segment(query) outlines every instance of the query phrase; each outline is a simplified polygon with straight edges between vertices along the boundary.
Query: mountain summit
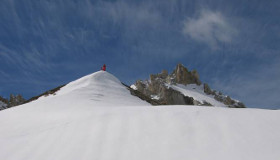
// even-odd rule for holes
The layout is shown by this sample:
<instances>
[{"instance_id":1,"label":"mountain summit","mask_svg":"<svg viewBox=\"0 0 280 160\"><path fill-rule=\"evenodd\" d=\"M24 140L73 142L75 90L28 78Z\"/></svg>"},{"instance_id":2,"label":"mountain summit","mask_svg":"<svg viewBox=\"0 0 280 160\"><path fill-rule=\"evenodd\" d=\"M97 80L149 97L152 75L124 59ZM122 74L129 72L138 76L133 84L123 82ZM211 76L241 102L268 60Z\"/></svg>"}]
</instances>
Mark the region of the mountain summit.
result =
<instances>
[{"instance_id":1,"label":"mountain summit","mask_svg":"<svg viewBox=\"0 0 280 160\"><path fill-rule=\"evenodd\" d=\"M169 75L167 70L163 70L162 73L156 74L151 74L149 80L139 80L133 85L130 87L157 101L162 104L176 105L180 104L187 105L192 105L215 106L220 107L241 108L245 108L244 104L236 100L234 100L228 96L226 96L221 93L211 89L208 84L204 83L204 84L201 83L198 72L195 70L190 71L185 67L181 64L178 64L173 72Z\"/></svg>"},{"instance_id":2,"label":"mountain summit","mask_svg":"<svg viewBox=\"0 0 280 160\"><path fill-rule=\"evenodd\" d=\"M113 75L105 71L99 71L88 75L69 83L59 89L59 90L48 96L42 96L36 101L33 102L37 104L37 101L50 101L53 103L55 102L59 104L61 103L65 105L67 103L70 107L74 104L78 106L85 104L92 106L130 106L149 105L148 103L130 94L129 90Z\"/></svg>"}]
</instances>

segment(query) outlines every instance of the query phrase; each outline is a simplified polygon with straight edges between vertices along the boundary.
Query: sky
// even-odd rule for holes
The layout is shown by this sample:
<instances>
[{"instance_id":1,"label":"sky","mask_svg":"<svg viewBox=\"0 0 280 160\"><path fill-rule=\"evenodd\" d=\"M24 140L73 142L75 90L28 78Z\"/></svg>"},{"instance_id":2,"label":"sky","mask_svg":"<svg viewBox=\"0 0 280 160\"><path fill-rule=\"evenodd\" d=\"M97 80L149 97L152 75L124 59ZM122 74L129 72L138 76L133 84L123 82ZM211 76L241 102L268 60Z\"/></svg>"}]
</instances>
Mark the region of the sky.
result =
<instances>
[{"instance_id":1,"label":"sky","mask_svg":"<svg viewBox=\"0 0 280 160\"><path fill-rule=\"evenodd\" d=\"M280 109L280 18L280 1L276 0L171 0L54 0L27 0L23 1L11 0L0 0L0 96L8 98L10 94L22 94L26 99L99 70L103 64L107 65L108 72L112 73L123 82L130 85L139 79L148 79L150 74L158 73L165 69L171 72L179 62L191 70L196 69L200 75L201 81L208 83L210 87L243 102L249 108Z\"/></svg>"}]
</instances>

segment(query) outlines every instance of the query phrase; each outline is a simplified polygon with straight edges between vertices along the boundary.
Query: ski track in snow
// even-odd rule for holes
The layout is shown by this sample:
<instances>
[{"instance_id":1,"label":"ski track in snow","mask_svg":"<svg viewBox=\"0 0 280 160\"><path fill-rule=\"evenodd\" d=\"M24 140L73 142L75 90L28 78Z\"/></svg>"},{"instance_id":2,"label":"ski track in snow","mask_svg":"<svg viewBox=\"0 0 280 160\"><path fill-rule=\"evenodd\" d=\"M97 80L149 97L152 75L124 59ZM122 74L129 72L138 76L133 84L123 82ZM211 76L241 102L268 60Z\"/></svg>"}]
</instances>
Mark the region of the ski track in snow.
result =
<instances>
[{"instance_id":1,"label":"ski track in snow","mask_svg":"<svg viewBox=\"0 0 280 160\"><path fill-rule=\"evenodd\" d=\"M64 87L54 96L43 97L36 101L16 107L0 111L0 160L113 160L184 160L188 159L194 160L278 160L280 156L280 110L242 109L236 109L213 107L185 106L152 106L136 97L130 95L129 91L114 77L109 73L101 71L87 76L75 81Z\"/></svg>"}]
</instances>

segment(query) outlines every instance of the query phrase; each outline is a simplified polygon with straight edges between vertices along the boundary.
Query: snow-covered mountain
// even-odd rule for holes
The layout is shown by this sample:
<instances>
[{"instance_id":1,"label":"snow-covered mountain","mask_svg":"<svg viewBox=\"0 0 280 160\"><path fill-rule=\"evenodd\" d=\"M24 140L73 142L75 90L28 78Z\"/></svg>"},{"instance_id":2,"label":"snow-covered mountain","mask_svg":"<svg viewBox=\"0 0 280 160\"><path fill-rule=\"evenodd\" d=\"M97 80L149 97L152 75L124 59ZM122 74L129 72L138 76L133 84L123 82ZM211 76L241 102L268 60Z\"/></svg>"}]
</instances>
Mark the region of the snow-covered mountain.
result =
<instances>
[{"instance_id":1,"label":"snow-covered mountain","mask_svg":"<svg viewBox=\"0 0 280 160\"><path fill-rule=\"evenodd\" d=\"M235 160L239 159L250 160L278 160L280 156L280 114L278 110L243 109L212 107L190 106L153 106L135 96L131 95L129 90L115 77L108 72L100 71L81 78L62 87L56 92L23 105L7 109L0 112L0 160L78 160L145 160L184 160L188 159L195 160Z\"/></svg>"},{"instance_id":2,"label":"snow-covered mountain","mask_svg":"<svg viewBox=\"0 0 280 160\"><path fill-rule=\"evenodd\" d=\"M245 105L239 101L233 99L228 96L224 95L220 92L210 89L209 85L205 83L203 85L201 82L198 74L196 70L190 71L185 67L181 64L178 64L173 72L169 76L167 71L163 69L162 73L151 75L149 80L138 80L135 84L131 85L131 88L138 91L151 98L157 101L161 104L177 105L181 104L186 105L194 105L213 106L220 107L241 108L245 108Z\"/></svg>"},{"instance_id":3,"label":"snow-covered mountain","mask_svg":"<svg viewBox=\"0 0 280 160\"><path fill-rule=\"evenodd\" d=\"M35 101L31 102L31 104L41 103L47 101L47 102L51 101L53 103L66 105L67 104L70 106L83 106L83 104L94 106L125 106L146 105L150 105L137 97L131 95L129 91L116 77L111 74L107 72L100 71L83 77L79 79L69 83L61 88L57 91L51 94L39 97L39 99Z\"/></svg>"}]
</instances>

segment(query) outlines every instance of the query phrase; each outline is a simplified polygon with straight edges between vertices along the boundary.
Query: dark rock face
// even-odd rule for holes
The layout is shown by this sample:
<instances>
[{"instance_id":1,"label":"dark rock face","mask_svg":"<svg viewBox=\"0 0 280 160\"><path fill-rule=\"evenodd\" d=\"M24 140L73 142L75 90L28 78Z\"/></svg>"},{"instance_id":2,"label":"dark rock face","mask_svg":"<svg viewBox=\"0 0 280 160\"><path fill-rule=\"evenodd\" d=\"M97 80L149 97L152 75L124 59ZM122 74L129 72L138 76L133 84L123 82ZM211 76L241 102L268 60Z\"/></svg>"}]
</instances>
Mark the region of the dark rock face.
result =
<instances>
[{"instance_id":1,"label":"dark rock face","mask_svg":"<svg viewBox=\"0 0 280 160\"><path fill-rule=\"evenodd\" d=\"M225 100L224 101L225 104L228 105L232 105L236 102L229 97L230 96L226 96Z\"/></svg>"},{"instance_id":2,"label":"dark rock face","mask_svg":"<svg viewBox=\"0 0 280 160\"><path fill-rule=\"evenodd\" d=\"M206 83L204 83L204 93L208 94L209 95L213 93L208 84Z\"/></svg>"},{"instance_id":3,"label":"dark rock face","mask_svg":"<svg viewBox=\"0 0 280 160\"><path fill-rule=\"evenodd\" d=\"M202 84L199 78L199 73L195 70L190 71L185 67L181 64L178 64L173 72L169 75L167 70L163 70L160 74L150 74L150 80L143 81L139 80L134 84L139 92L146 96L151 98L156 97L158 98L153 100L157 101L159 104L178 105L198 105L213 106L209 102L203 101L205 102L200 102L193 99L193 97L189 97L184 95L180 92L175 90L168 86L168 84L181 84L185 85L192 84L200 85ZM223 103L229 107L236 108L245 108L245 105L243 103L233 100L228 96L224 96L220 91L217 95L217 91L211 89L208 84L204 83L203 85L204 93L208 95L212 95L214 98L216 100Z\"/></svg>"},{"instance_id":4,"label":"dark rock face","mask_svg":"<svg viewBox=\"0 0 280 160\"><path fill-rule=\"evenodd\" d=\"M237 102L237 105L234 105L233 109L234 108L246 108L246 106L241 102Z\"/></svg>"},{"instance_id":5,"label":"dark rock face","mask_svg":"<svg viewBox=\"0 0 280 160\"><path fill-rule=\"evenodd\" d=\"M161 94L162 100L165 104L170 105L176 104L177 105L194 105L194 99L191 97L185 96L181 93L180 92L175 90L171 88L162 88Z\"/></svg>"},{"instance_id":6,"label":"dark rock face","mask_svg":"<svg viewBox=\"0 0 280 160\"><path fill-rule=\"evenodd\" d=\"M162 102L156 101L147 96L138 90L135 90L131 88L127 85L123 83L122 83L126 88L127 86L127 88L130 92L132 95L136 96L145 101L153 105L164 105L164 103Z\"/></svg>"}]
</instances>

